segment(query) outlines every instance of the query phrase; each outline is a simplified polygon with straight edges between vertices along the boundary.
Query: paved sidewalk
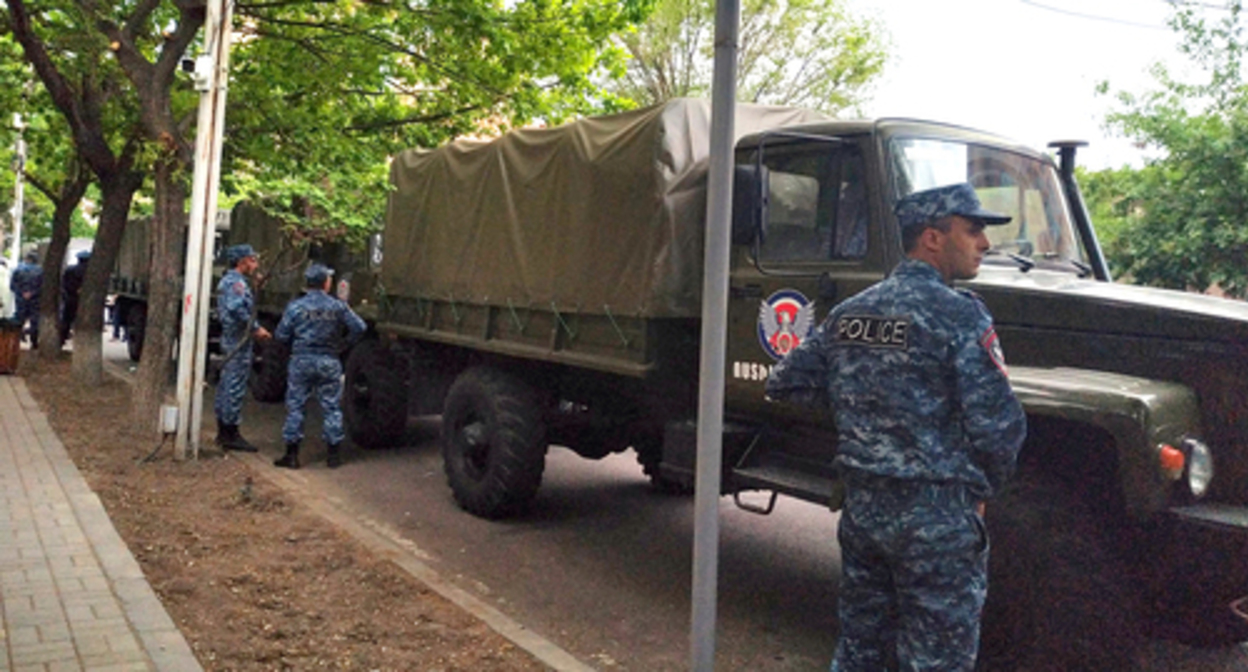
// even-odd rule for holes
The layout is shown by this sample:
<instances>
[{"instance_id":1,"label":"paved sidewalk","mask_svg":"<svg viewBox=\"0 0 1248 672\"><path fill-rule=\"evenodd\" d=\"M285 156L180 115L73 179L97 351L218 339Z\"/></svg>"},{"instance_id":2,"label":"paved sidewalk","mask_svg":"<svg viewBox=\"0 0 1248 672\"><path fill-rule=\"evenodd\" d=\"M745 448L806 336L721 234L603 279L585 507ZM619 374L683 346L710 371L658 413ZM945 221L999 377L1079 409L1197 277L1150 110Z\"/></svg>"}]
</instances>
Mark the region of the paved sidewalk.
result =
<instances>
[{"instance_id":1,"label":"paved sidewalk","mask_svg":"<svg viewBox=\"0 0 1248 672\"><path fill-rule=\"evenodd\" d=\"M0 672L82 670L99 671L192 671L203 670L141 572L140 567L112 525L99 499L90 489L27 390L22 378L0 375L0 641Z\"/></svg>"}]
</instances>

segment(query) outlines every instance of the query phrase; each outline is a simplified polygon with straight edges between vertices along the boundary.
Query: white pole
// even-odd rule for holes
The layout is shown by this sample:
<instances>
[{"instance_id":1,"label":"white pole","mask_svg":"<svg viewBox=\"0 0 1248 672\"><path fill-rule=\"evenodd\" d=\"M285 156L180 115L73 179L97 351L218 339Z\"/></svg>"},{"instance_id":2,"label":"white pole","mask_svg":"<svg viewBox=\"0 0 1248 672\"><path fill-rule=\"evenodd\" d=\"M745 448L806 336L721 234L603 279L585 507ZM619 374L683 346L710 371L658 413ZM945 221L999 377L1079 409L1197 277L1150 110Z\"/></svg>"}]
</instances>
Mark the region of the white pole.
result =
<instances>
[{"instance_id":1,"label":"white pole","mask_svg":"<svg viewBox=\"0 0 1248 672\"><path fill-rule=\"evenodd\" d=\"M738 28L740 0L718 0L716 4L716 24L712 89L712 115L708 180L704 270L695 497L695 522L693 555L691 640L692 668L695 672L709 672L714 669L716 617L723 422L732 191L732 174Z\"/></svg>"},{"instance_id":2,"label":"white pole","mask_svg":"<svg viewBox=\"0 0 1248 672\"><path fill-rule=\"evenodd\" d=\"M175 442L175 458L185 460L188 444L197 459L200 445L199 431L202 421L204 362L207 346L207 313L211 288L212 248L215 225L228 75L232 9L231 0L209 0L205 23L205 55L196 60L197 87L201 92L196 139L192 196L179 347L177 395L179 424Z\"/></svg>"},{"instance_id":3,"label":"white pole","mask_svg":"<svg viewBox=\"0 0 1248 672\"><path fill-rule=\"evenodd\" d=\"M12 238L10 252L10 268L15 270L20 261L21 251L22 222L24 214L24 167L26 159L26 144L23 138L25 124L20 113L14 113L14 126L17 132L15 163L15 201L12 215Z\"/></svg>"}]
</instances>

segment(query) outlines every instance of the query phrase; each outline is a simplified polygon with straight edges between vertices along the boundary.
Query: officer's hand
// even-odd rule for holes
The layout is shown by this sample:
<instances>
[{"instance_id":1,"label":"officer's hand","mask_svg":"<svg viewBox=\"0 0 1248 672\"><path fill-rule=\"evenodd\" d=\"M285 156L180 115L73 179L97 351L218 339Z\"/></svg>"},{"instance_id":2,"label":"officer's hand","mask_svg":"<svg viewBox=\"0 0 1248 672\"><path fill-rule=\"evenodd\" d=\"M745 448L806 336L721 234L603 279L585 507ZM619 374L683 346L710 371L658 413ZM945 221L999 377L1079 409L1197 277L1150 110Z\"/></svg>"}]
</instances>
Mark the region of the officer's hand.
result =
<instances>
[{"instance_id":1,"label":"officer's hand","mask_svg":"<svg viewBox=\"0 0 1248 672\"><path fill-rule=\"evenodd\" d=\"M263 327L258 327L254 333L255 338L261 341L265 341L271 338L271 334L268 330Z\"/></svg>"},{"instance_id":2,"label":"officer's hand","mask_svg":"<svg viewBox=\"0 0 1248 672\"><path fill-rule=\"evenodd\" d=\"M976 509L978 514L982 519L985 515L986 509L986 503L982 501L978 503Z\"/></svg>"}]
</instances>

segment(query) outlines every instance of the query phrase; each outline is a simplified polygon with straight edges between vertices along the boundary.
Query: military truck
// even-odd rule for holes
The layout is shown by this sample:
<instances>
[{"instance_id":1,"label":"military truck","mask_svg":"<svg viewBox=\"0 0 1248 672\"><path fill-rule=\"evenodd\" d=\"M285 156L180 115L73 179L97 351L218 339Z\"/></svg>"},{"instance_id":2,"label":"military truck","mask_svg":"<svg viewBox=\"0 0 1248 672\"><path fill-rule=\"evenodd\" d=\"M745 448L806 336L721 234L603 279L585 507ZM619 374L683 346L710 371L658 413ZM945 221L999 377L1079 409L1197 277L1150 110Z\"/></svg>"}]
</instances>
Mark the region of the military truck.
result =
<instances>
[{"instance_id":1,"label":"military truck","mask_svg":"<svg viewBox=\"0 0 1248 672\"><path fill-rule=\"evenodd\" d=\"M363 266L365 253L341 239L326 242L295 234L281 220L252 203L240 202L231 209L226 246L247 243L256 250L261 266L253 282L257 321L271 332L275 330L288 302L301 296L304 286L303 271L312 260L324 263L335 269L335 291L344 300L349 298L354 269ZM284 399L290 353L286 345L272 339L255 345L249 387L254 399L263 402L276 402Z\"/></svg>"},{"instance_id":2,"label":"military truck","mask_svg":"<svg viewBox=\"0 0 1248 672\"><path fill-rule=\"evenodd\" d=\"M892 207L903 194L956 182L971 182L987 208L1012 215L1012 223L988 230L993 244L976 279L958 284L979 293L994 314L1012 385L1028 412L1029 430L1013 488L988 504L994 547L988 615L986 628L1015 628L985 635L985 659L1015 655L1041 637L1065 640L1082 669L1119 669L1131 643L1145 632L1205 644L1246 639L1243 596L1248 595L1248 304L1112 282L1073 174L1077 143L1056 143L1057 158L989 134L952 125L908 119L833 121L802 111L742 105L737 108L722 489L744 508L765 515L782 495L825 504L838 486L833 416L766 400L763 384L776 362L800 343L836 303L886 276L904 256ZM374 337L355 347L347 363L345 409L350 436L363 447L401 442L407 413L441 413L445 475L458 505L487 519L515 514L537 495L549 443L593 459L631 448L656 486L683 490L693 485L709 107L703 101L679 100L661 106L547 129L514 131L492 142L458 141L434 150L408 150L395 158L376 291L362 307ZM1042 658L1033 669L1063 669Z\"/></svg>"},{"instance_id":3,"label":"military truck","mask_svg":"<svg viewBox=\"0 0 1248 672\"><path fill-rule=\"evenodd\" d=\"M128 357L135 362L139 361L143 349L148 311L151 258L151 250L149 242L149 230L152 224L152 217L134 218L127 223L109 282L109 293L115 295L117 318L125 328ZM229 225L229 210L219 212L214 231L214 255L213 272L216 279L223 273L224 261L221 256L223 240ZM216 351L219 340L219 328L214 315L210 319L210 351ZM179 267L185 268L185 245Z\"/></svg>"}]
</instances>

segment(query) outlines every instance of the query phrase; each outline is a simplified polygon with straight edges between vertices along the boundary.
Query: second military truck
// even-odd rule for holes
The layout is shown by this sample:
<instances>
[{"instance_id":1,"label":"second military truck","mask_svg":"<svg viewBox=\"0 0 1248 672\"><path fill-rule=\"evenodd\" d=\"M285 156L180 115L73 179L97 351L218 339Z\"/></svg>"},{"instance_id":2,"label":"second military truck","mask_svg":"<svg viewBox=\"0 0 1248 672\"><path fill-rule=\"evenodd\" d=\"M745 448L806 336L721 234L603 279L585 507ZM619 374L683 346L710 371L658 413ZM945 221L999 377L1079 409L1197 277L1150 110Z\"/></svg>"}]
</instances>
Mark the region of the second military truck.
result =
<instances>
[{"instance_id":1,"label":"second military truck","mask_svg":"<svg viewBox=\"0 0 1248 672\"><path fill-rule=\"evenodd\" d=\"M799 110L739 105L729 305L723 491L751 510L766 514L780 494L824 504L837 487L832 416L765 400L762 387L774 364L803 340L836 303L883 278L903 257L893 204L907 193L957 182L971 182L987 209L1012 214L1013 222L988 230L993 246L971 287L990 306L1030 428L1014 488L989 506L994 546L989 613L1016 630L985 639L985 660L1018 654L1025 641L1059 637L1087 669L1111 669L1143 632L1207 644L1245 639L1248 556L1248 307L1240 302L1112 283L1073 175L1075 144L1058 146L1060 160L991 135L955 126L913 120L833 121ZM432 151L411 150L396 157L375 294L360 307L374 331L348 358L345 409L351 437L365 447L400 442L408 412L442 414L442 453L454 501L474 515L493 518L517 513L538 493L548 444L563 445L590 459L631 448L654 484L672 491L693 485L709 113L705 101L678 100L659 106L549 129L514 131L493 142L456 142ZM1070 612L1072 600L1084 605L1086 622Z\"/></svg>"}]
</instances>

